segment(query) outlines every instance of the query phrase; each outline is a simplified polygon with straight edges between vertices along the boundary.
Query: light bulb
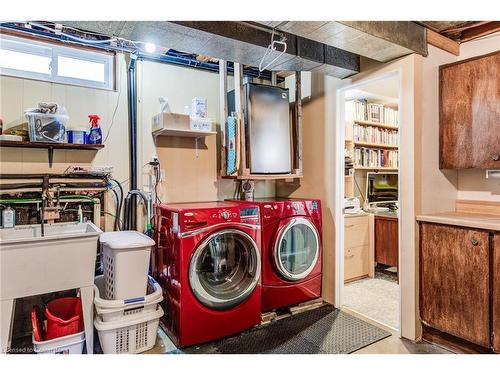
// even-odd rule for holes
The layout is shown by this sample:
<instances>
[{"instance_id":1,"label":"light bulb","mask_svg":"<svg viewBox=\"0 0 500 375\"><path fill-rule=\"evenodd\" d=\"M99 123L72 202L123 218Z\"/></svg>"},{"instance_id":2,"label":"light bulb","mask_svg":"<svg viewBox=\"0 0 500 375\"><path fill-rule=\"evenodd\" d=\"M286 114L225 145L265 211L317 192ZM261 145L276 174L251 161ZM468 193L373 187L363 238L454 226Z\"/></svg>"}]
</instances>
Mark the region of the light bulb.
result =
<instances>
[{"instance_id":1,"label":"light bulb","mask_svg":"<svg viewBox=\"0 0 500 375\"><path fill-rule=\"evenodd\" d=\"M145 48L146 52L150 53L154 53L156 51L156 47L155 44L149 42L145 44Z\"/></svg>"}]
</instances>

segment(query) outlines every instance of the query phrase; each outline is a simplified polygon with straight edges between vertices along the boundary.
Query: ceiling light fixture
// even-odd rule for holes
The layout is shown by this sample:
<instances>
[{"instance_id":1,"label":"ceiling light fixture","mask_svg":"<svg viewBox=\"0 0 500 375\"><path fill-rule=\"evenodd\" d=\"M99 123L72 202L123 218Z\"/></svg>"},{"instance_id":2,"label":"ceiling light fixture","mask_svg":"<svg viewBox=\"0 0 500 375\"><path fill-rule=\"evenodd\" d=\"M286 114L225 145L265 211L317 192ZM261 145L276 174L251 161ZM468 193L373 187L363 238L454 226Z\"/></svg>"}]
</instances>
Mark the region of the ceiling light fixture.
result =
<instances>
[{"instance_id":1,"label":"ceiling light fixture","mask_svg":"<svg viewBox=\"0 0 500 375\"><path fill-rule=\"evenodd\" d=\"M156 45L152 43L149 42L145 44L145 48L146 52L150 53L154 53L156 50Z\"/></svg>"}]
</instances>

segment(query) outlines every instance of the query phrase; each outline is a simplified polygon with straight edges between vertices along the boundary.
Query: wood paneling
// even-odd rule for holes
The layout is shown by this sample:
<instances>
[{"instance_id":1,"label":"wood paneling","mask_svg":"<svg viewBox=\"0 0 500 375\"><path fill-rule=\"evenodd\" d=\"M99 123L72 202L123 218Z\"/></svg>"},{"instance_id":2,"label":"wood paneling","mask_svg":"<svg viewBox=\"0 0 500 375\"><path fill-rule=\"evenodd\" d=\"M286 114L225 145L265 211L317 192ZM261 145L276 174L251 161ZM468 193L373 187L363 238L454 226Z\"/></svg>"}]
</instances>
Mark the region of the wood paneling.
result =
<instances>
[{"instance_id":1,"label":"wood paneling","mask_svg":"<svg viewBox=\"0 0 500 375\"><path fill-rule=\"evenodd\" d=\"M489 237L488 231L482 231L436 224L422 223L420 229L420 306L421 318L424 324L441 331L485 347L489 347L490 341L490 314L489 310L490 304Z\"/></svg>"},{"instance_id":2,"label":"wood paneling","mask_svg":"<svg viewBox=\"0 0 500 375\"><path fill-rule=\"evenodd\" d=\"M498 233L494 235L493 254L493 268L492 274L493 278L492 305L492 322L493 340L492 344L494 352L500 353L500 234Z\"/></svg>"},{"instance_id":3,"label":"wood paneling","mask_svg":"<svg viewBox=\"0 0 500 375\"><path fill-rule=\"evenodd\" d=\"M398 219L396 218L379 216L375 216L375 262L391 266L398 267L398 257L399 239L398 232L399 234L398 225Z\"/></svg>"},{"instance_id":4,"label":"wood paneling","mask_svg":"<svg viewBox=\"0 0 500 375\"><path fill-rule=\"evenodd\" d=\"M500 100L499 80L500 76L500 51L490 54L441 66L440 67L440 169L489 168L500 168L500 112L498 104Z\"/></svg>"}]
</instances>

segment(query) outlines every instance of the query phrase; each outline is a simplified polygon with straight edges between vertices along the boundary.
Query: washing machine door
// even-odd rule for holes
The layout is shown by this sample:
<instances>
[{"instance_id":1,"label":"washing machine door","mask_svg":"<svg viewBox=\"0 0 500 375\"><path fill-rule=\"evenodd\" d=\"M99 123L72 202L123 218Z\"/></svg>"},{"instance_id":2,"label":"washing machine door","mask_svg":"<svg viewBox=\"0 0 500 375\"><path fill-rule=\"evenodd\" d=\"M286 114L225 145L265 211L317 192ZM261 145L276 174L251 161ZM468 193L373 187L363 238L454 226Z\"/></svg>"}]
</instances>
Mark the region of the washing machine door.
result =
<instances>
[{"instance_id":1,"label":"washing machine door","mask_svg":"<svg viewBox=\"0 0 500 375\"><path fill-rule=\"evenodd\" d=\"M274 262L279 275L286 280L291 281L298 281L307 277L313 270L317 262L320 252L320 243L318 231L312 222L305 218L300 217L285 220L280 227L277 234L273 251Z\"/></svg>"},{"instance_id":2,"label":"washing machine door","mask_svg":"<svg viewBox=\"0 0 500 375\"><path fill-rule=\"evenodd\" d=\"M204 305L212 309L223 310L229 309L238 305L246 300L254 290L259 280L261 271L261 261L258 247L254 240L245 232L235 229L226 229L215 232L207 237L196 249L191 259L189 271L189 280L192 291L198 300Z\"/></svg>"}]
</instances>

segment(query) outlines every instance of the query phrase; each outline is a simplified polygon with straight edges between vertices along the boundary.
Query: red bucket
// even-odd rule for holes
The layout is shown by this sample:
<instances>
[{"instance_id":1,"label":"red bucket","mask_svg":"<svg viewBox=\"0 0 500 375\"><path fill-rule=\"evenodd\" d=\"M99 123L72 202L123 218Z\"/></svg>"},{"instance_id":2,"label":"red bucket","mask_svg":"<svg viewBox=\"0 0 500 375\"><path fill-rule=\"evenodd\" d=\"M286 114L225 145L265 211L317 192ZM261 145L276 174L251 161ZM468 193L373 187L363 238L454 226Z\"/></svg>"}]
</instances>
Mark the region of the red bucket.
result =
<instances>
[{"instance_id":1,"label":"red bucket","mask_svg":"<svg viewBox=\"0 0 500 375\"><path fill-rule=\"evenodd\" d=\"M78 333L83 330L83 321L81 301L79 297L64 297L66 298L61 298L50 301L47 305L45 313L47 319L46 340L49 340L60 337Z\"/></svg>"}]
</instances>

